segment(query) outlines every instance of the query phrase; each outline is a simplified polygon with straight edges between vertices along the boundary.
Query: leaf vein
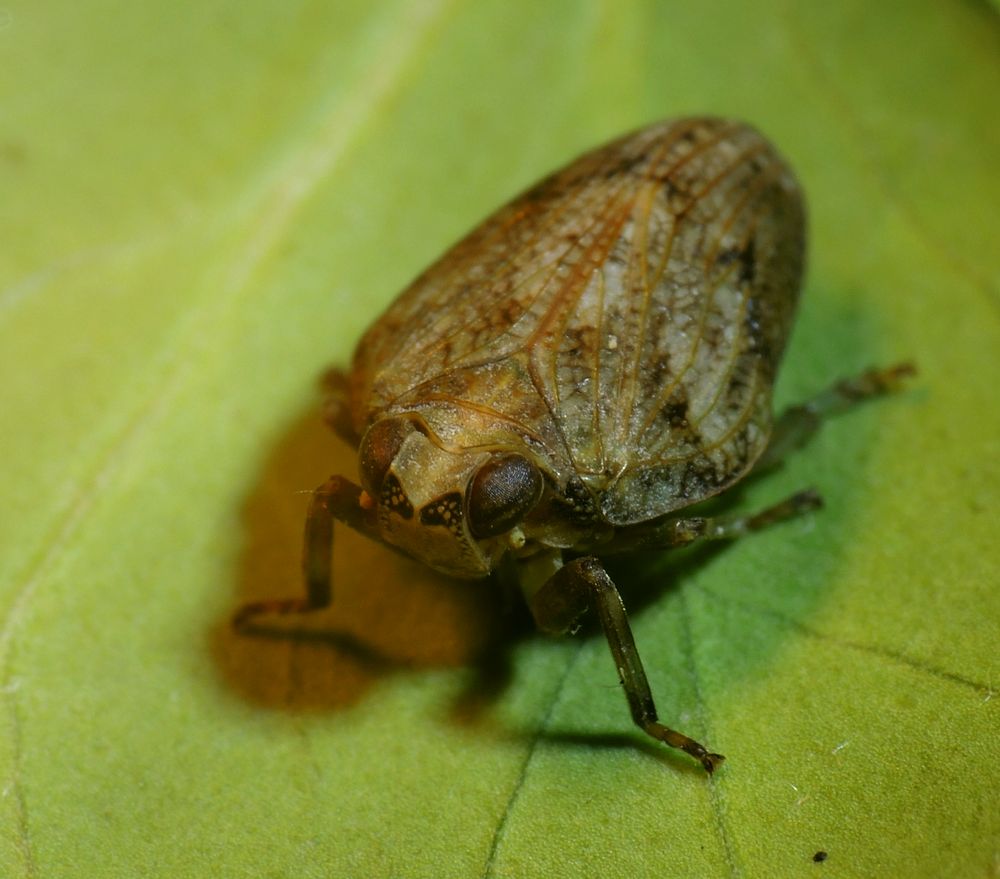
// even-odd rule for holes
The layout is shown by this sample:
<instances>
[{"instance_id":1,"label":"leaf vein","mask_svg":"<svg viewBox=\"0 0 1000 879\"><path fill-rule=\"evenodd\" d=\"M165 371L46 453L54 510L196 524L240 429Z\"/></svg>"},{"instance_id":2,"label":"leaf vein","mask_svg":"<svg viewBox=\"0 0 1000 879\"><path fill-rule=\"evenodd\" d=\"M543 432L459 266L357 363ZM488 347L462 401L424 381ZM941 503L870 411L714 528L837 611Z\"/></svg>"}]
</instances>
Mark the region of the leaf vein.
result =
<instances>
[{"instance_id":1,"label":"leaf vein","mask_svg":"<svg viewBox=\"0 0 1000 879\"><path fill-rule=\"evenodd\" d=\"M498 822L492 838L488 855L480 879L490 879L502 840L515 805L525 784L529 769L571 672L581 655L585 642L581 640L576 643L576 650L565 666L547 702L547 709L537 725L519 769L518 775Z\"/></svg>"},{"instance_id":2,"label":"leaf vein","mask_svg":"<svg viewBox=\"0 0 1000 879\"><path fill-rule=\"evenodd\" d=\"M991 693L990 685L959 673L948 670L890 648L831 635L775 610L728 596L721 595L701 586L693 586L700 592L715 601L729 604L755 616L769 618L807 637L828 643L841 648L866 653L886 659L915 671L972 689L979 693Z\"/></svg>"},{"instance_id":3,"label":"leaf vein","mask_svg":"<svg viewBox=\"0 0 1000 879\"><path fill-rule=\"evenodd\" d=\"M687 669L693 687L699 726L708 740L711 736L710 719L708 709L700 684L695 655L690 606L682 589L679 599L683 636L683 647ZM709 801L714 819L714 826L722 848L722 852L729 869L729 875L735 879L743 875L739 860L726 820L726 802L721 782L711 777L708 781L709 787Z\"/></svg>"},{"instance_id":4,"label":"leaf vein","mask_svg":"<svg viewBox=\"0 0 1000 879\"><path fill-rule=\"evenodd\" d=\"M266 209L255 231L250 232L242 256L230 265L226 283L219 298L188 317L187 336L193 343L204 334L216 332L216 313L230 305L246 287L257 268L275 247L299 207L337 165L365 124L405 79L403 74L442 17L446 2L429 2L412 8L393 38L385 42L390 47L374 66L379 75L354 91L354 101L329 114L318 135L286 161L261 201ZM186 377L194 372L194 357L166 356L159 362L168 364L160 393L137 408L118 435L98 458L91 476L80 481L60 520L53 526L11 591L11 598L0 628L0 680L8 718L14 718L11 733L18 731L11 687L11 647L15 633L37 588L57 562L76 531L161 414L181 388ZM26 838L26 805L20 775L20 747L17 739L12 739L13 760L9 771L7 788L16 797L22 840ZM16 287L7 304L13 305L51 278L44 270L23 289ZM30 847L25 850L29 874L34 870ZM212 345L197 345L195 351L212 351ZM49 270L58 273L58 264Z\"/></svg>"}]
</instances>

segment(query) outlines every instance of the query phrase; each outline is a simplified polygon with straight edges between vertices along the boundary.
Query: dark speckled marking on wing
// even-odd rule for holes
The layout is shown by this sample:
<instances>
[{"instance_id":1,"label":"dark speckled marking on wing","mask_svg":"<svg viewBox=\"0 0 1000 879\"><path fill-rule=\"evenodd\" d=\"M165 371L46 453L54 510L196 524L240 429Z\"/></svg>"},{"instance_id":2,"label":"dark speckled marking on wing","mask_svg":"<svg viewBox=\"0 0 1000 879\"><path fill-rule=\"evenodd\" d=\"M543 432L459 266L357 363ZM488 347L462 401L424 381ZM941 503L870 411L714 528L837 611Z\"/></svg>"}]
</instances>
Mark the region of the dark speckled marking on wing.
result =
<instances>
[{"instance_id":1,"label":"dark speckled marking on wing","mask_svg":"<svg viewBox=\"0 0 1000 879\"><path fill-rule=\"evenodd\" d=\"M416 280L361 340L355 357L352 413L358 430L384 410L419 410L445 444L495 446L526 444L560 486L578 474L606 519L618 525L652 518L716 493L742 476L762 450L769 435L771 384L791 323L803 265L804 215L799 189L783 161L756 131L741 124L713 119L686 119L652 126L586 155L545 180L491 217Z\"/></svg>"}]
</instances>

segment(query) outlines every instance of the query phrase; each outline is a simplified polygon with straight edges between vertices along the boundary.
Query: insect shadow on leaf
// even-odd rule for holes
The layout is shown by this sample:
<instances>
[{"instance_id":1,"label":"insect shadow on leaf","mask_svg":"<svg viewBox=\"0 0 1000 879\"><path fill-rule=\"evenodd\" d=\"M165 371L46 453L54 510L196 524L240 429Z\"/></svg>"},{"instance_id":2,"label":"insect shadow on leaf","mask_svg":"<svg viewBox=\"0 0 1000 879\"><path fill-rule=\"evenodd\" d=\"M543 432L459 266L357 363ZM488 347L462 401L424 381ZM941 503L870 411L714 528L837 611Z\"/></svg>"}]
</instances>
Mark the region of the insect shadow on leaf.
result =
<instances>
[{"instance_id":1,"label":"insect shadow on leaf","mask_svg":"<svg viewBox=\"0 0 1000 879\"><path fill-rule=\"evenodd\" d=\"M253 638L240 637L226 621L219 621L209 631L209 649L221 677L231 689L248 701L283 710L323 711L347 708L363 698L369 687L386 676L430 668L475 669L480 661L496 667L500 659L490 645L505 642L507 621L502 612L503 596L485 587L445 578L412 561L386 550L339 526L334 571L336 598L328 612L307 617L263 619L253 626ZM275 582L286 582L298 566L302 520L317 473L332 465L350 473L356 465L353 452L330 434L312 406L280 438L264 462L241 510L243 541L236 573L236 593L244 603L273 593Z\"/></svg>"}]
</instances>

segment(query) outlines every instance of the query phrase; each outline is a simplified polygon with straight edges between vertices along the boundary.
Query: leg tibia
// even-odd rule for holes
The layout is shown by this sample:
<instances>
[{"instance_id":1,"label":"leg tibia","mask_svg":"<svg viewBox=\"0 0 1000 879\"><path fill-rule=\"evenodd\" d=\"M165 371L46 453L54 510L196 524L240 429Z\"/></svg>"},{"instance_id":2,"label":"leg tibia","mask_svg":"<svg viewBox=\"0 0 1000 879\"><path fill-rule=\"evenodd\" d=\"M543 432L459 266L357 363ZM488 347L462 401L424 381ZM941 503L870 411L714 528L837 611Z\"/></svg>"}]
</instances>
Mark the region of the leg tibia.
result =
<instances>
[{"instance_id":1,"label":"leg tibia","mask_svg":"<svg viewBox=\"0 0 1000 879\"><path fill-rule=\"evenodd\" d=\"M650 736L670 746L684 751L699 760L710 774L724 759L721 755L712 753L695 740L660 723L646 675L636 647L623 603L617 589L599 561L593 557L584 557L573 561L561 568L535 594L532 600L532 610L541 629L549 631L559 628L571 614L570 610L586 607L596 610L626 694L633 721ZM547 619L546 612L557 608L561 619Z\"/></svg>"}]
</instances>

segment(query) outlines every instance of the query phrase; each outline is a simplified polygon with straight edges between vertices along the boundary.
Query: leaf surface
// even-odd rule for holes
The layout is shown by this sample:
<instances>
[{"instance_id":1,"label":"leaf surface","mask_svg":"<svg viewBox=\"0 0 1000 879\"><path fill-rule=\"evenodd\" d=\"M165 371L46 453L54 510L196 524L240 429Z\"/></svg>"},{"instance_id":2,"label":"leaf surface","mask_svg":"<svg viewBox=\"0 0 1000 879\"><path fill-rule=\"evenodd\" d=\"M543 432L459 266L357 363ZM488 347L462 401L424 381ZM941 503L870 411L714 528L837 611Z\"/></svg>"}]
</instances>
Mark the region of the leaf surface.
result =
<instances>
[{"instance_id":1,"label":"leaf surface","mask_svg":"<svg viewBox=\"0 0 1000 879\"><path fill-rule=\"evenodd\" d=\"M415 2L13 3L0 12L0 458L7 463L0 489L0 872L7 876L794 876L989 875L1000 833L996 674L1000 293L998 20L995 3L860 4ZM322 427L316 378L329 364L345 365L357 336L412 276L504 199L586 148L659 117L714 112L752 120L790 157L811 200L811 272L778 394L787 404L871 364L914 359L921 373L904 393L838 418L781 470L746 487L739 507L753 510L809 484L824 492L826 509L720 550L616 566L662 716L728 756L712 780L683 757L657 749L632 728L605 643L595 634L557 643L505 630L503 602L484 584L452 584L338 530L335 607L296 637L236 638L226 620L239 601L293 592L305 493L335 471L354 475L354 460Z\"/></svg>"}]
</instances>

